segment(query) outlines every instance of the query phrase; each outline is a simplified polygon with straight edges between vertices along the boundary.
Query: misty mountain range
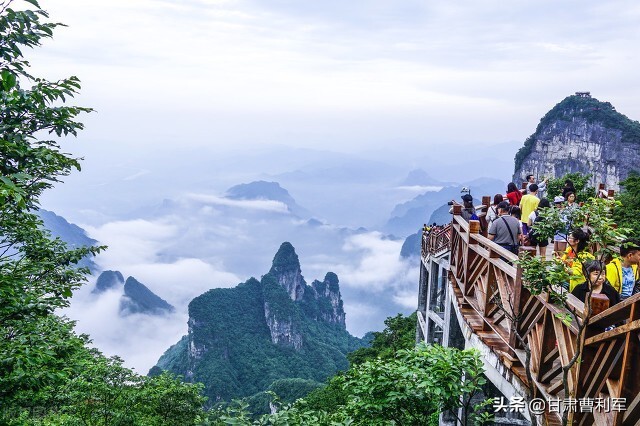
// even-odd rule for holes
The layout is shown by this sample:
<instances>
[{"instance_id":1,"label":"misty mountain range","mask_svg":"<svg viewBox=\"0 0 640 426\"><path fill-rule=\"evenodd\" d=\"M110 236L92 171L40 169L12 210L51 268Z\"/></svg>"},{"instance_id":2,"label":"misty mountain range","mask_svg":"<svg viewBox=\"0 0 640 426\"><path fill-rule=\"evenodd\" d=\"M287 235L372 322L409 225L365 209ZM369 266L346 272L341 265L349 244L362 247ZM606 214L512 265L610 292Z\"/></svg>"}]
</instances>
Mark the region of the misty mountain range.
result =
<instances>
[{"instance_id":1,"label":"misty mountain range","mask_svg":"<svg viewBox=\"0 0 640 426\"><path fill-rule=\"evenodd\" d=\"M286 238L295 246L308 274L316 276L329 269L341 276L343 301L348 312L347 327L352 334L359 335L382 327L384 319L399 312L410 313L416 306L415 285L419 276L416 262L406 257L405 237L416 232L438 207L453 198L459 198L461 186L471 186L473 194L483 195L506 185L498 180L469 181L453 186L432 178L426 170L416 169L399 174L389 168L374 169L371 162L360 168L369 172L359 181L334 181L347 176L340 167L294 172L281 178L289 180L294 188L309 187L306 191L297 190L295 198L290 188L272 180L259 180L231 185L223 191L190 191L129 212L122 218L95 225L83 225L90 237L110 247L94 261L102 270L125 271L162 301L176 310L154 310L162 316L126 316L123 312L145 312L125 305L117 298L102 306L113 306L107 315L118 315L118 320L83 329L82 317L93 315L95 295L78 296L79 303L72 304L72 310L82 332L90 333L98 346L113 346L126 359L140 357L136 364L141 370L149 368L159 353L151 353L142 360L138 353L152 345L160 350L161 345L184 334L186 307L193 298L212 288L229 287L267 270L273 250ZM363 220L356 226L340 226L315 210L318 206L333 217L344 208L352 219L360 212ZM174 335L159 337L157 328L172 328ZM131 294L125 294L129 280L123 280L121 297L131 299ZM128 327L126 336L117 327ZM128 318L138 318L135 327ZM317 187L330 193L317 193Z\"/></svg>"}]
</instances>

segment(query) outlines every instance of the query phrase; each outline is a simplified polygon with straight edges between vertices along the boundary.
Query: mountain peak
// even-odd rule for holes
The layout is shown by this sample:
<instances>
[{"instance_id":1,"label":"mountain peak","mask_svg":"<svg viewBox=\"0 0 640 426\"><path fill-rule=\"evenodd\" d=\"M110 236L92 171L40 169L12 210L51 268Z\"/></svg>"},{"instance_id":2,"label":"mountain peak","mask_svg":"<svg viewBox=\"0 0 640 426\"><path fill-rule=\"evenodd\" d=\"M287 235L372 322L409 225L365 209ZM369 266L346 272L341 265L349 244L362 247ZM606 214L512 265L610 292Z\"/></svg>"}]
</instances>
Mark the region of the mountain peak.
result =
<instances>
[{"instance_id":1,"label":"mountain peak","mask_svg":"<svg viewBox=\"0 0 640 426\"><path fill-rule=\"evenodd\" d=\"M302 276L299 259L292 244L288 242L283 242L273 259L272 266L269 272L278 282L280 285L286 289L292 300L297 301L302 299L304 292L304 288L306 284Z\"/></svg>"},{"instance_id":2,"label":"mountain peak","mask_svg":"<svg viewBox=\"0 0 640 426\"><path fill-rule=\"evenodd\" d=\"M524 177L530 172L539 178L543 176L559 177L567 173L587 173L592 175L591 184L604 183L610 188L617 189L619 181L625 178L631 170L637 169L637 165L640 160L640 123L630 119L617 111L611 103L600 101L585 93L578 93L567 97L557 104L543 116L535 131L525 142L515 156L515 165L514 182L524 181Z\"/></svg>"},{"instance_id":3,"label":"mountain peak","mask_svg":"<svg viewBox=\"0 0 640 426\"><path fill-rule=\"evenodd\" d=\"M100 294L106 291L124 285L124 278L121 272L108 270L102 272L97 279L95 287L91 292L95 294Z\"/></svg>"},{"instance_id":4,"label":"mountain peak","mask_svg":"<svg viewBox=\"0 0 640 426\"><path fill-rule=\"evenodd\" d=\"M226 193L227 198L238 200L267 200L278 201L286 205L289 211L293 214L300 217L311 217L310 212L298 205L294 199L285 188L281 187L278 182L254 181L249 183L236 185L228 189Z\"/></svg>"},{"instance_id":5,"label":"mountain peak","mask_svg":"<svg viewBox=\"0 0 640 426\"><path fill-rule=\"evenodd\" d=\"M158 296L147 287L132 277L128 277L124 285L124 294L120 304L120 310L123 315L136 313L151 314L158 314L171 313L175 311L174 307L163 299Z\"/></svg>"}]
</instances>

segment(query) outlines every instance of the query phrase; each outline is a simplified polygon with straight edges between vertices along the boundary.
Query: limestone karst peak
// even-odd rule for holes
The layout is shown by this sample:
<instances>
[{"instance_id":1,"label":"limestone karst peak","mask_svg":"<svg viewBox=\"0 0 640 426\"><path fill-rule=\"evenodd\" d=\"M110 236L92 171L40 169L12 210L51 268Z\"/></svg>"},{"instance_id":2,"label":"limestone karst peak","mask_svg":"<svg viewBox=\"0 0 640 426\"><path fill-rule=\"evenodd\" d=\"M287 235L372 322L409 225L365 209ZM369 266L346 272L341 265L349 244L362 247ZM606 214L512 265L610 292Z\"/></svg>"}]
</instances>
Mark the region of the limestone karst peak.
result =
<instances>
[{"instance_id":1,"label":"limestone karst peak","mask_svg":"<svg viewBox=\"0 0 640 426\"><path fill-rule=\"evenodd\" d=\"M278 282L280 285L286 289L292 300L297 301L302 299L304 293L304 289L306 284L302 275L300 265L299 259L292 244L288 242L283 242L273 259L272 266L269 272Z\"/></svg>"}]
</instances>

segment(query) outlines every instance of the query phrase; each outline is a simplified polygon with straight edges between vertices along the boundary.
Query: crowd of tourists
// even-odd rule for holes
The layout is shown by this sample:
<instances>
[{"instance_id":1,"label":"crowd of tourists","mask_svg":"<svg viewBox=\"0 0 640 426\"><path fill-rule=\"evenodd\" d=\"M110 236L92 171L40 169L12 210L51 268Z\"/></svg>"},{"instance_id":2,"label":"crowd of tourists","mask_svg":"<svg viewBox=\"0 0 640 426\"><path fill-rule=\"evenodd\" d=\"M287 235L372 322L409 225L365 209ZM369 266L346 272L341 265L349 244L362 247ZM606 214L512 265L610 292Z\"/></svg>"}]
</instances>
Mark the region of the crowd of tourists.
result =
<instances>
[{"instance_id":1,"label":"crowd of tourists","mask_svg":"<svg viewBox=\"0 0 640 426\"><path fill-rule=\"evenodd\" d=\"M533 175L527 175L526 188L521 190L512 182L508 184L505 194L496 194L485 214L488 238L498 245L517 255L524 249L535 255L546 257L552 255L562 259L570 278L566 286L570 292L583 301L590 290L592 294L604 294L608 299L611 306L640 291L640 278L638 267L640 260L640 240L630 239L621 242L618 256L605 263L596 259L590 250L590 234L588 229L572 228L571 219L577 209L582 206L577 198L577 192L571 180L566 180L561 192L546 196L547 180L536 182ZM542 209L552 207L560 210L560 216L566 224L565 229L559 231L551 238L545 238L536 232L536 224L540 225L544 218L540 213ZM478 219L471 195L463 194L461 215L466 221ZM547 248L553 242L553 253L548 253Z\"/></svg>"}]
</instances>

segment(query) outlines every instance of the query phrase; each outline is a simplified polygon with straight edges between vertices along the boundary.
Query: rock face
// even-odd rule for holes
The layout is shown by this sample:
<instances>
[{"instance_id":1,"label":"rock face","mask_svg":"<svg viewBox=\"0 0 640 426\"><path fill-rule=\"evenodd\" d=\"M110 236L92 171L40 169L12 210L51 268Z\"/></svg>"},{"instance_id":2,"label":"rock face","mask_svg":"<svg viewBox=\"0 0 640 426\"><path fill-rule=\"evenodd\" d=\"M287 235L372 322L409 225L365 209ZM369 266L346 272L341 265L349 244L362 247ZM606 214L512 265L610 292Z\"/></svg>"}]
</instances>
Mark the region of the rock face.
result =
<instances>
[{"instance_id":1,"label":"rock face","mask_svg":"<svg viewBox=\"0 0 640 426\"><path fill-rule=\"evenodd\" d=\"M276 380L290 378L310 379L321 382L337 371L347 367L346 353L365 344L346 331L345 316L337 275L331 272L326 274L323 281L315 280L309 287L302 276L299 260L292 245L286 241L281 246L275 256L269 273L265 274L260 281L252 278L234 288L213 289L193 299L189 305L188 334L177 344L167 350L150 373L156 374L162 370L168 370L205 384L205 394L213 401L247 396L266 389Z\"/></svg>"},{"instance_id":2,"label":"rock face","mask_svg":"<svg viewBox=\"0 0 640 426\"><path fill-rule=\"evenodd\" d=\"M300 301L303 297L306 284L302 275L299 260L294 248L289 242L284 242L274 257L271 270L269 272L287 292L293 301Z\"/></svg>"},{"instance_id":3,"label":"rock face","mask_svg":"<svg viewBox=\"0 0 640 426\"><path fill-rule=\"evenodd\" d=\"M332 272L328 272L322 282L315 280L312 284L315 299L320 303L328 307L324 309L320 309L320 320L339 325L341 327L346 329L346 315L343 308L343 303L339 288L339 280L336 274Z\"/></svg>"},{"instance_id":4,"label":"rock face","mask_svg":"<svg viewBox=\"0 0 640 426\"><path fill-rule=\"evenodd\" d=\"M513 181L517 183L524 181L526 175L531 173L537 176L559 177L567 173L579 172L592 174L591 184L605 183L607 188L618 189L618 183L627 177L630 171L639 169L640 153L640 124L617 112L611 104L586 96L569 96L557 105L543 117L534 134L529 137L516 155Z\"/></svg>"}]
</instances>

